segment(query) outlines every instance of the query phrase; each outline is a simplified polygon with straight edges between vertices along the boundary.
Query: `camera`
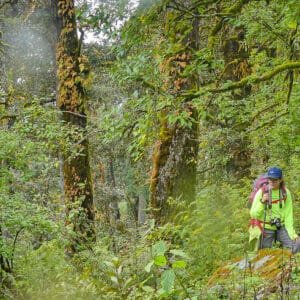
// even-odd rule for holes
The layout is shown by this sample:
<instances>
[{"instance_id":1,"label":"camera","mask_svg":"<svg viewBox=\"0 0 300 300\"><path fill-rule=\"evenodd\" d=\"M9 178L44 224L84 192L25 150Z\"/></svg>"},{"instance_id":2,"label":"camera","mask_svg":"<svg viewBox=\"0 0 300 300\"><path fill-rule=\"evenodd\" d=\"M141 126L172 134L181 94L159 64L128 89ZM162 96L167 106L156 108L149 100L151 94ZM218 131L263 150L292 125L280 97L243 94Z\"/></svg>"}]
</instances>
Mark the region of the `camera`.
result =
<instances>
[{"instance_id":1,"label":"camera","mask_svg":"<svg viewBox=\"0 0 300 300\"><path fill-rule=\"evenodd\" d=\"M281 228L281 219L279 218L275 218L270 220L270 225L273 225L271 226L275 225L278 230Z\"/></svg>"}]
</instances>

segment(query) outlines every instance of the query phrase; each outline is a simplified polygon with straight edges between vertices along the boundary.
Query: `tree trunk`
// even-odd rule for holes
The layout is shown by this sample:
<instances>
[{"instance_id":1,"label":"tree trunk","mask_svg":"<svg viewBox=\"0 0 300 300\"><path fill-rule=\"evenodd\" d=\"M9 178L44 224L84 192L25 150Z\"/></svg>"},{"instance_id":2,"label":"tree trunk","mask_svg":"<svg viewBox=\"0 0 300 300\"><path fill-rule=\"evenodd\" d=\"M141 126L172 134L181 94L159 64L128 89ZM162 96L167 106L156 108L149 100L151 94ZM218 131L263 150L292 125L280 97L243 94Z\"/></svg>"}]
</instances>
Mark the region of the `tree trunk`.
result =
<instances>
[{"instance_id":1,"label":"tree trunk","mask_svg":"<svg viewBox=\"0 0 300 300\"><path fill-rule=\"evenodd\" d=\"M63 159L64 188L66 205L67 224L74 234L74 238L70 248L71 252L75 252L89 240L95 238L94 225L94 214L93 195L89 157L88 141L86 137L86 132L87 118L85 109L86 105L86 99L80 74L80 46L78 42L75 19L74 0L57 0L58 18L58 40L56 52L57 72L58 83L57 90L57 104L62 112L63 120L71 126L84 133L84 138L74 136L70 136L71 141L74 148L64 152Z\"/></svg>"},{"instance_id":2,"label":"tree trunk","mask_svg":"<svg viewBox=\"0 0 300 300\"><path fill-rule=\"evenodd\" d=\"M238 81L251 74L251 69L248 60L249 55L247 47L245 44L245 34L244 29L239 28L232 31L233 30L226 25L225 32L227 37L229 36L223 43L223 49L222 49L225 62L224 80ZM241 136L249 124L244 124L244 127L238 126L234 135L239 138L233 138L234 142L229 145L229 153L231 154L231 158L227 164L227 170L234 176L238 178L250 175L251 160L250 141L246 136ZM251 85L247 85L239 90L232 92L232 96L237 102L249 96L251 91ZM239 105L239 115L241 112L242 107Z\"/></svg>"},{"instance_id":3,"label":"tree trunk","mask_svg":"<svg viewBox=\"0 0 300 300\"><path fill-rule=\"evenodd\" d=\"M160 133L159 138L154 147L151 179L150 184L150 199L152 216L158 224L162 224L168 221L176 212L174 208L170 204L170 199L181 202L187 205L195 200L196 184L196 175L198 144L197 140L198 130L198 113L191 103L181 99L181 106L178 112L166 110L160 113ZM172 36L178 37L182 44L183 50L172 57L167 57L164 63L164 67L168 73L170 79L167 83L167 88L175 97L184 90L196 87L197 83L196 77L187 79L184 75L185 68L189 65L192 59L193 52L198 46L198 37L199 23L197 18L195 18L189 33L183 39L182 27L168 24L169 31L172 31ZM182 114L184 112L193 122L189 125L182 125L178 122L171 126L167 118L171 114ZM170 36L170 32L166 33ZM168 19L168 12L166 17Z\"/></svg>"}]
</instances>

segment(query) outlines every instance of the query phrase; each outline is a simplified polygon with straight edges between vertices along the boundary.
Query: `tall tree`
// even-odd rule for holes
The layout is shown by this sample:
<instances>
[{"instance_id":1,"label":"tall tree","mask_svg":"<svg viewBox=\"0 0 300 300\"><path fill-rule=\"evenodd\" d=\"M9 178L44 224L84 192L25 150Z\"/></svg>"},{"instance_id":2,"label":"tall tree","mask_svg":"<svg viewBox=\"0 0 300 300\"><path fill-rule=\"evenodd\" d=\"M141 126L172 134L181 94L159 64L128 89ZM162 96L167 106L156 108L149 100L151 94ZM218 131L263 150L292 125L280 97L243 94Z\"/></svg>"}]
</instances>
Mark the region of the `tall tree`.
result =
<instances>
[{"instance_id":1,"label":"tall tree","mask_svg":"<svg viewBox=\"0 0 300 300\"><path fill-rule=\"evenodd\" d=\"M180 14L174 12L174 9L171 8L166 11L165 20L165 26L166 30L165 34L167 43L176 44L180 50L175 53L167 54L163 60L161 71L167 73L168 80L165 83L165 90L170 94L173 99L174 103L179 103L176 110L171 111L168 107L160 113L160 130L159 139L155 144L153 152L153 158L152 171L150 185L150 198L152 214L157 223L165 223L173 213L169 204L170 197L186 204L194 201L196 189L196 173L198 146L197 136L198 134L198 113L193 104L180 96L182 92L193 88L197 88L198 84L195 74L190 74L187 78L186 71L190 65L199 42L199 21L197 17L193 18L192 25L185 18L176 24L175 19L181 19ZM170 121L172 116L179 117L173 125Z\"/></svg>"},{"instance_id":2,"label":"tall tree","mask_svg":"<svg viewBox=\"0 0 300 300\"><path fill-rule=\"evenodd\" d=\"M230 99L232 99L235 106L239 108L236 112L236 116L227 116L231 119L230 126L234 128L230 138L232 142L228 142L230 157L226 166L229 173L237 177L237 178L249 175L251 164L251 157L250 142L249 138L245 132L250 124L244 123L243 126L239 125L240 121L237 116L246 114L246 103L251 91L251 85L246 85L239 90L232 91ZM224 68L223 75L225 80L235 81L239 81L251 74L251 68L248 61L249 51L245 37L246 33L244 28L231 28L231 26L224 26L223 31L223 35L227 37L223 40L222 50L224 58Z\"/></svg>"},{"instance_id":3,"label":"tall tree","mask_svg":"<svg viewBox=\"0 0 300 300\"><path fill-rule=\"evenodd\" d=\"M67 224L75 233L73 242L71 246L71 251L76 251L78 246L90 239L95 237L94 228L94 213L92 184L90 168L88 141L86 135L87 118L86 109L86 97L80 73L80 69L82 66L82 58L80 54L81 45L78 40L74 4L74 0L57 0L58 18L58 36L59 36L56 53L58 86L57 87L57 103L63 115L63 120L75 128L75 131L79 131L83 133L83 137L79 136L69 136L73 141L73 145L74 149L64 152L63 159L64 189L65 195L67 219Z\"/></svg>"}]
</instances>

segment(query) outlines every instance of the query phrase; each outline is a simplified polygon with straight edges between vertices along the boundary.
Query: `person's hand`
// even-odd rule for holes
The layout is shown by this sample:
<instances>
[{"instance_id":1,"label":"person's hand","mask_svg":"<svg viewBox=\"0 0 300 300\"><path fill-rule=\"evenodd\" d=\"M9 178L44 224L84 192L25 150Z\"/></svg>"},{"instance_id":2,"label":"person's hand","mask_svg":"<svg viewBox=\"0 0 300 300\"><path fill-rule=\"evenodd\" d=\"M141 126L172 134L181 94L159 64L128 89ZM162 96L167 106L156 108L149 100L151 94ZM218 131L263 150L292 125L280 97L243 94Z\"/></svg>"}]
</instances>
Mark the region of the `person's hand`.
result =
<instances>
[{"instance_id":1,"label":"person's hand","mask_svg":"<svg viewBox=\"0 0 300 300\"><path fill-rule=\"evenodd\" d=\"M269 202L268 201L269 195L266 193L265 193L262 198L261 201L263 203Z\"/></svg>"}]
</instances>

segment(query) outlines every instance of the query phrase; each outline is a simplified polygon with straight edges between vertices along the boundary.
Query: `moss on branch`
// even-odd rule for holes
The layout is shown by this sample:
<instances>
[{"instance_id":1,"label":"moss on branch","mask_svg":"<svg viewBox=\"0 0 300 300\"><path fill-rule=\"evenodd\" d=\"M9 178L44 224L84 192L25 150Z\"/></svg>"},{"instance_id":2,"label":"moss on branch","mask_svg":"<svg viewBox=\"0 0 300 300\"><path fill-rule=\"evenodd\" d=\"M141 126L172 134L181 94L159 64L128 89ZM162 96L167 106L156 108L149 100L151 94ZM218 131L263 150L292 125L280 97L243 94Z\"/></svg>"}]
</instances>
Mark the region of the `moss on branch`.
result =
<instances>
[{"instance_id":1,"label":"moss on branch","mask_svg":"<svg viewBox=\"0 0 300 300\"><path fill-rule=\"evenodd\" d=\"M251 75L242 79L242 80L233 83L227 86L222 87L217 89L213 89L209 91L211 92L216 93L224 92L236 89L241 88L249 84L254 84L265 81L269 80L278 74L286 70L291 70L295 69L300 68L300 61L296 62L288 62L278 66L271 70L271 71L267 72L260 76Z\"/></svg>"},{"instance_id":2,"label":"moss on branch","mask_svg":"<svg viewBox=\"0 0 300 300\"><path fill-rule=\"evenodd\" d=\"M219 88L216 88L204 89L183 94L181 95L186 98L186 101L189 101L202 95L207 92L210 93L221 93L245 87L247 85L253 84L257 84L261 82L267 81L271 79L278 74L287 70L292 70L300 68L300 61L289 61L277 66L273 69L259 76L253 75L248 76L237 82L234 82Z\"/></svg>"}]
</instances>

